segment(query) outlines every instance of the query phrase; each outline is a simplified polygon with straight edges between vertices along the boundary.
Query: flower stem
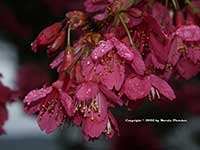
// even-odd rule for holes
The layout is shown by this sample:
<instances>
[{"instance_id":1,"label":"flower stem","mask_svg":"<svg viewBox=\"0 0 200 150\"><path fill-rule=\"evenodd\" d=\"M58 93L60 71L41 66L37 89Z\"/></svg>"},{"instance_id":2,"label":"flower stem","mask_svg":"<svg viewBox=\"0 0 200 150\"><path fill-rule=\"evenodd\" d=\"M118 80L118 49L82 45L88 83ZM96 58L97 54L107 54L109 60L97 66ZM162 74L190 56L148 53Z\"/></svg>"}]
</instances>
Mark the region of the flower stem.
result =
<instances>
[{"instance_id":1,"label":"flower stem","mask_svg":"<svg viewBox=\"0 0 200 150\"><path fill-rule=\"evenodd\" d=\"M70 74L72 69L73 69L74 65L76 64L83 54L85 52L85 48L83 48L77 55L73 61L68 68L66 72L68 74Z\"/></svg>"},{"instance_id":2,"label":"flower stem","mask_svg":"<svg viewBox=\"0 0 200 150\"><path fill-rule=\"evenodd\" d=\"M71 38L70 34L71 30L71 27L69 25L67 32L67 47L70 48L71 46L70 41L71 41L70 37Z\"/></svg>"},{"instance_id":3,"label":"flower stem","mask_svg":"<svg viewBox=\"0 0 200 150\"><path fill-rule=\"evenodd\" d=\"M165 7L167 10L169 2L168 0L165 0Z\"/></svg>"},{"instance_id":4,"label":"flower stem","mask_svg":"<svg viewBox=\"0 0 200 150\"><path fill-rule=\"evenodd\" d=\"M122 14L118 14L119 19L123 26L127 34L132 48L136 48L136 47L132 39L132 37L126 24L124 20L121 15Z\"/></svg>"},{"instance_id":5,"label":"flower stem","mask_svg":"<svg viewBox=\"0 0 200 150\"><path fill-rule=\"evenodd\" d=\"M180 10L180 6L178 0L172 0L173 5L176 11L179 11Z\"/></svg>"}]
</instances>

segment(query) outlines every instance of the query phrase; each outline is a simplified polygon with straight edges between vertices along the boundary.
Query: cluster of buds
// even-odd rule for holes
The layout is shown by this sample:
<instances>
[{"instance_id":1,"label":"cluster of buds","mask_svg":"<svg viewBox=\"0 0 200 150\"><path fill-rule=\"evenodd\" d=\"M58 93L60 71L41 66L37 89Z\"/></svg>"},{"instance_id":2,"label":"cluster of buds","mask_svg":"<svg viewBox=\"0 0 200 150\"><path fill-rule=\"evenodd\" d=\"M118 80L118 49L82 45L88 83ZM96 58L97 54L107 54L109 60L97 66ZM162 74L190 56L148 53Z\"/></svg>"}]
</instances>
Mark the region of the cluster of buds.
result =
<instances>
[{"instance_id":1,"label":"cluster of buds","mask_svg":"<svg viewBox=\"0 0 200 150\"><path fill-rule=\"evenodd\" d=\"M200 70L200 30L199 23L194 21L199 19L198 11L197 1L192 2L188 1L182 9L177 0L170 3L166 0L165 5L158 1L122 0L85 0L84 3L87 12L75 11L68 12L65 19L61 22L55 23L43 30L32 44L33 51L36 52L41 48L47 48L49 53L54 53L58 54L54 61L49 65L53 69L57 69L58 79L50 85L44 85L43 88L31 91L24 99L25 109L29 114L38 113L38 123L41 129L48 133L52 132L60 126L67 122L71 122L78 126L81 126L83 135L86 140L95 139L102 134L109 138L119 131L117 123L110 110L118 106L125 106L131 109L131 104L137 101L146 100L155 101L164 97L173 101L176 97L173 90L169 84L169 79L176 79L180 78L189 79L196 75ZM71 41L71 30L78 35L77 40Z\"/></svg>"}]
</instances>

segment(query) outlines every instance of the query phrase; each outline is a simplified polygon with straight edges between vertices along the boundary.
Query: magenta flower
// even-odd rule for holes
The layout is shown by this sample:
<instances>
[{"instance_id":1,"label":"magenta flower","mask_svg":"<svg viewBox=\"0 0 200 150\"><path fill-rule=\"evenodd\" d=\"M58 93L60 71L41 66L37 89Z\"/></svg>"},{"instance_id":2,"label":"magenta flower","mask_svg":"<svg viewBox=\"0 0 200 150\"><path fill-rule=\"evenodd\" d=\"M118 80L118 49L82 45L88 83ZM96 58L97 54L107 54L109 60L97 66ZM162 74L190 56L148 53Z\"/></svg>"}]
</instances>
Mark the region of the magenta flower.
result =
<instances>
[{"instance_id":1,"label":"magenta flower","mask_svg":"<svg viewBox=\"0 0 200 150\"><path fill-rule=\"evenodd\" d=\"M98 119L95 121L90 120L92 119L87 118L83 121L83 125L82 126L83 130L82 130L84 138L87 140L98 138L101 134L103 132L107 138L111 138L114 134L119 132L118 126L116 121L114 117L111 113L110 111L106 116L106 118L104 119L100 118L102 119Z\"/></svg>"},{"instance_id":2,"label":"magenta flower","mask_svg":"<svg viewBox=\"0 0 200 150\"><path fill-rule=\"evenodd\" d=\"M110 53L103 59L102 58L102 63L97 65L96 69L96 73L100 75L99 76L101 83L107 87L110 90L114 89L118 91L120 90L125 78L125 69L123 60L117 55L112 52L108 52ZM110 56L112 57L109 57Z\"/></svg>"},{"instance_id":3,"label":"magenta flower","mask_svg":"<svg viewBox=\"0 0 200 150\"><path fill-rule=\"evenodd\" d=\"M125 44L114 37L106 41L100 41L98 46L94 49L91 55L91 57L95 60L96 60L100 58L112 50L115 50L119 57L120 57L125 61L129 62L132 66L136 73L143 75L145 70L145 65L142 59L142 57L139 52L135 49L129 47L125 45Z\"/></svg>"},{"instance_id":4,"label":"magenta flower","mask_svg":"<svg viewBox=\"0 0 200 150\"><path fill-rule=\"evenodd\" d=\"M82 83L78 88L76 92L76 96L78 100L77 103L82 103L82 101L86 101L87 99L93 106L93 99L99 100L95 103L97 103L97 105L101 105L101 100L99 99L97 99L103 97L108 98L110 104L111 103L115 105L119 105L121 106L123 104L121 99L117 96L116 97L115 93L110 90L108 90L105 86L101 85L99 85L96 83L90 81L88 82Z\"/></svg>"},{"instance_id":5,"label":"magenta flower","mask_svg":"<svg viewBox=\"0 0 200 150\"><path fill-rule=\"evenodd\" d=\"M92 81L99 82L104 85L110 90L115 90L119 91L124 81L125 75L125 71L124 62L118 55L113 52L115 51L111 51L103 57L98 61L95 62L90 56L86 61L83 61L82 64L82 72L84 77L86 81Z\"/></svg>"},{"instance_id":6,"label":"magenta flower","mask_svg":"<svg viewBox=\"0 0 200 150\"><path fill-rule=\"evenodd\" d=\"M200 40L198 34L195 33L198 33L200 30L199 26L191 25L189 26L181 26L181 27L177 29L176 34L173 39L169 51L168 59L168 63L174 65L180 76L186 79L189 79L197 74L200 70L200 66L198 62L199 62L199 58L198 56L200 52L198 43L195 43L195 42Z\"/></svg>"},{"instance_id":7,"label":"magenta flower","mask_svg":"<svg viewBox=\"0 0 200 150\"><path fill-rule=\"evenodd\" d=\"M95 62L89 57L86 61L82 63L82 72L84 77L86 81L92 81L99 82L105 86L106 86L107 89L111 90L115 90L119 91L121 88L124 81L125 75L125 69L124 64L122 59L112 51L111 51L100 60L100 62Z\"/></svg>"},{"instance_id":8,"label":"magenta flower","mask_svg":"<svg viewBox=\"0 0 200 150\"><path fill-rule=\"evenodd\" d=\"M148 95L150 100L155 99L155 97L160 98L160 94L161 94L171 100L175 99L175 95L173 90L168 84L165 80L163 80L157 76L152 74L149 75L144 77L136 76L131 77L127 79L124 85L124 94L131 100L135 100L142 99Z\"/></svg>"},{"instance_id":9,"label":"magenta flower","mask_svg":"<svg viewBox=\"0 0 200 150\"><path fill-rule=\"evenodd\" d=\"M46 48L48 53L55 52L55 58L49 66L53 69L57 69L58 77L57 81L50 86L45 86L40 89L31 91L25 98L24 102L26 111L31 114L38 113L38 123L41 129L48 133L53 131L68 120L81 127L83 135L86 140L98 139L103 134L109 138L118 132L118 127L114 117L111 113L109 109L124 105L131 109L136 109L145 101L146 97L150 100L159 99L162 97L172 100L176 98L173 90L167 81L172 75L176 75L174 79L181 77L188 79L197 74L200 70L200 32L199 21L191 20L195 18L200 18L198 13L195 14L196 7L199 8L197 1L185 2L188 5L179 5L180 1L173 2L171 1L165 3L165 7L160 1L112 0L84 0L83 2L86 9L86 13L81 11L71 11L66 14L64 19L60 22L55 23L43 30L32 44L32 50L36 53L39 49ZM73 36L74 32L77 35Z\"/></svg>"},{"instance_id":10,"label":"magenta flower","mask_svg":"<svg viewBox=\"0 0 200 150\"><path fill-rule=\"evenodd\" d=\"M62 86L63 82L61 81L57 81L52 84L52 86L44 87L40 89L31 91L24 99L25 107L26 112L31 114L39 112L38 113L38 121L39 127L47 133L49 133L53 131L66 121L67 117L72 115L73 111L72 99L71 98L66 92L62 91Z\"/></svg>"},{"instance_id":11,"label":"magenta flower","mask_svg":"<svg viewBox=\"0 0 200 150\"><path fill-rule=\"evenodd\" d=\"M80 118L80 116L75 118L75 122L80 122L75 124L80 124L81 121L82 123L82 131L84 136L86 140L97 138L103 133L108 137L111 137L114 133L114 131L118 131L116 122L114 118L108 111L109 103L106 98L103 92L102 92L97 84L92 82L86 82L88 83L84 83L79 86L76 92L76 97L77 99L75 103L75 112L78 113L82 114L83 117ZM111 98L111 97L116 98L108 91L106 91L106 89L102 87L104 92Z\"/></svg>"}]
</instances>

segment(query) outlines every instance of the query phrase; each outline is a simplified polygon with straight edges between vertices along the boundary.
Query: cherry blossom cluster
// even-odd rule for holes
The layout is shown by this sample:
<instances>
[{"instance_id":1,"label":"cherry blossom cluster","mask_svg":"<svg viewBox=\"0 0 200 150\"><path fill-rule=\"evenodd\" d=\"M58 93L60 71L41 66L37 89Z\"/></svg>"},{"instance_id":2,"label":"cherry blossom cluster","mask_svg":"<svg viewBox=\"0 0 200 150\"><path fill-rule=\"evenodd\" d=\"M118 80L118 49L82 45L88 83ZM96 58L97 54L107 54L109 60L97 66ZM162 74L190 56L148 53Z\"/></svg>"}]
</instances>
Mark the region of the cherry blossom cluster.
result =
<instances>
[{"instance_id":1,"label":"cherry blossom cluster","mask_svg":"<svg viewBox=\"0 0 200 150\"><path fill-rule=\"evenodd\" d=\"M31 44L33 52L39 52L46 49L48 56L57 56L50 64L51 69L56 69L59 78L51 84L45 84L43 88L30 91L24 100L25 108L26 112L30 114L38 114L38 123L41 129L47 133L54 131L60 126L70 122L82 128L83 135L86 140L97 139L103 133L107 138L111 138L114 134L118 135L119 131L117 123L111 111L114 108L118 106L125 106L129 107L132 103L146 99L151 101L160 99L163 97L173 101L176 97L173 90L169 84L169 79L176 79L180 78L189 79L195 76L200 70L200 29L198 20L200 16L199 10L200 6L200 2L185 0L185 7L180 6L177 0L167 1L164 3L154 0L84 0L85 12L76 10L68 12L63 20L55 23L42 30L38 36Z\"/></svg>"}]
</instances>

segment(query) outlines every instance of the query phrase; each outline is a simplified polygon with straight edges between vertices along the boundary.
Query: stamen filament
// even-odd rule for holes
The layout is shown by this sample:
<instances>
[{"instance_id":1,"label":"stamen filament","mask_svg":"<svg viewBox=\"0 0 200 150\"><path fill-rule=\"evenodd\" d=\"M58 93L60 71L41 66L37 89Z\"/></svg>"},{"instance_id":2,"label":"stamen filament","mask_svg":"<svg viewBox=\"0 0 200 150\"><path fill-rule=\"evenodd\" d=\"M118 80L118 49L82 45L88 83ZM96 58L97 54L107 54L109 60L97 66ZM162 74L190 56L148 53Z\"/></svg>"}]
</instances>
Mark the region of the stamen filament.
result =
<instances>
[{"instance_id":1,"label":"stamen filament","mask_svg":"<svg viewBox=\"0 0 200 150\"><path fill-rule=\"evenodd\" d=\"M67 47L70 48L71 46L70 42L71 40L71 36L70 31L71 33L71 27L69 25L67 33Z\"/></svg>"}]
</instances>

